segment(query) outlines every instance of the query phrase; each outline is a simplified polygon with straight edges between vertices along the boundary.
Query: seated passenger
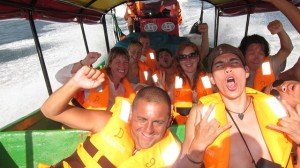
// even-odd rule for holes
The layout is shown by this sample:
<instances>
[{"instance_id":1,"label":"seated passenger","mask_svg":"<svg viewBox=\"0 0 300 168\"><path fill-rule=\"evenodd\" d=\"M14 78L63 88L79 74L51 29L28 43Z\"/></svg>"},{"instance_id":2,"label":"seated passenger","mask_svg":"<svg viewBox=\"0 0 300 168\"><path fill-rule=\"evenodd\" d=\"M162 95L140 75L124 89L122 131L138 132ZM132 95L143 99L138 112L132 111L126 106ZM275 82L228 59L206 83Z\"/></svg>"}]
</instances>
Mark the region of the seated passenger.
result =
<instances>
[{"instance_id":1,"label":"seated passenger","mask_svg":"<svg viewBox=\"0 0 300 168\"><path fill-rule=\"evenodd\" d=\"M241 42L239 48L245 56L247 64L250 70L250 76L247 80L247 86L252 87L257 90L261 90L261 89L274 81L279 78L279 74L282 68L282 64L284 63L291 52L293 48L292 43L288 35L284 29L280 21L276 20L269 23L268 28L271 34L277 34L280 40L281 47L279 51L273 56L268 56L270 55L269 50L269 45L267 41L262 37L256 34L249 36L244 37Z\"/></svg>"},{"instance_id":2,"label":"seated passenger","mask_svg":"<svg viewBox=\"0 0 300 168\"><path fill-rule=\"evenodd\" d=\"M289 114L290 115L286 117L281 119L277 125L270 125L269 127L282 132L286 134L289 138L293 140L294 144L294 152L293 152L295 160L294 167L300 167L300 112L300 82L291 80L287 81L279 80L274 81L270 86L265 89L265 93L270 94L274 96L281 101L287 110Z\"/></svg>"},{"instance_id":3,"label":"seated passenger","mask_svg":"<svg viewBox=\"0 0 300 168\"><path fill-rule=\"evenodd\" d=\"M99 109L104 110L110 107L114 102L115 96L120 96L132 99L134 98L134 90L129 81L125 77L128 71L129 57L127 50L119 47L116 47L111 49L109 56L108 61L107 67L101 70L105 75L106 81L99 87L95 89L89 90L82 90L77 93L72 101L75 105L90 109ZM95 52L90 52L84 59L78 62L68 65L64 67L56 73L56 78L59 82L63 84L71 78L78 70L84 66L91 66L102 54ZM111 99L100 99L98 98L105 95Z\"/></svg>"},{"instance_id":4,"label":"seated passenger","mask_svg":"<svg viewBox=\"0 0 300 168\"><path fill-rule=\"evenodd\" d=\"M211 83L215 84L219 91L217 93L200 98L201 105L194 106L190 113L186 126L186 136L182 146L181 156L177 163L176 167L187 167L191 168L195 167L264 167L268 165L273 168L278 167L282 167L293 168L292 161L290 155L292 145L291 141L283 134L268 127L270 125L276 125L282 117L286 116L285 110L280 108L280 102L273 97L262 93L250 88L246 88L246 79L249 75L249 70L246 64L246 60L239 49L226 44L222 44L217 47L209 54L208 63Z\"/></svg>"},{"instance_id":5,"label":"seated passenger","mask_svg":"<svg viewBox=\"0 0 300 168\"><path fill-rule=\"evenodd\" d=\"M160 11L163 15L164 16L166 17L177 18L177 22L180 26L182 23L182 19L180 5L178 1L176 0L162 0L161 3Z\"/></svg>"},{"instance_id":6,"label":"seated passenger","mask_svg":"<svg viewBox=\"0 0 300 168\"><path fill-rule=\"evenodd\" d=\"M175 119L178 124L184 124L190 109L192 107L193 103L197 103L199 98L206 95L213 93L212 87L207 76L203 69L202 62L201 64L200 58L202 57L199 53L198 47L194 43L190 42L186 42L179 45L176 55L176 59L178 67L178 72L175 79L175 83L171 89L171 96L173 99L173 104L175 109L175 113L174 115Z\"/></svg>"},{"instance_id":7,"label":"seated passenger","mask_svg":"<svg viewBox=\"0 0 300 168\"><path fill-rule=\"evenodd\" d=\"M111 49L109 54L107 66L100 71L106 76L104 78L105 80L101 85L95 88L91 89L87 89L78 91L74 97L81 106L87 109L91 109L104 110L109 109L114 103L116 97L124 97L131 100L135 97L135 92L130 82L126 79L126 75L128 71L129 61L129 55L126 49L119 47L115 47Z\"/></svg>"},{"instance_id":8,"label":"seated passenger","mask_svg":"<svg viewBox=\"0 0 300 168\"><path fill-rule=\"evenodd\" d=\"M167 48L163 48L158 50L156 59L158 63L158 69L153 73L152 77L155 84L157 86L167 91L171 88L174 82L175 77L177 70L176 71L176 66L174 63L173 59L173 55L170 50L166 49Z\"/></svg>"},{"instance_id":9,"label":"seated passenger","mask_svg":"<svg viewBox=\"0 0 300 168\"><path fill-rule=\"evenodd\" d=\"M130 42L128 46L128 50L130 58L129 61L129 69L127 74L127 78L133 85L136 91L137 91L141 88L146 85L153 85L153 82L151 77L152 75L151 69L144 63L141 61L140 60L142 53L142 44L138 41L134 40Z\"/></svg>"},{"instance_id":10,"label":"seated passenger","mask_svg":"<svg viewBox=\"0 0 300 168\"><path fill-rule=\"evenodd\" d=\"M140 32L139 19L142 15L142 11L141 10L142 6L142 2L135 2L132 0L127 0L129 1L125 4L127 5L125 13L124 18L127 22L129 33L133 33L133 30L135 30L135 32Z\"/></svg>"},{"instance_id":11,"label":"seated passenger","mask_svg":"<svg viewBox=\"0 0 300 168\"><path fill-rule=\"evenodd\" d=\"M140 33L138 40L142 45L142 55L141 60L145 62L148 67L151 68L152 72L156 70L157 68L157 63L155 57L156 57L155 54L156 54L155 50L150 47L150 37L145 33Z\"/></svg>"},{"instance_id":12,"label":"seated passenger","mask_svg":"<svg viewBox=\"0 0 300 168\"><path fill-rule=\"evenodd\" d=\"M98 167L117 167L121 168L138 167L144 167L147 165L154 167L170 167L176 160L180 152L180 144L168 129L172 120L171 113L171 104L170 99L167 93L161 89L156 87L147 87L140 90L131 105L127 100L121 98L117 99L111 111L102 111L100 114L99 111L84 109L68 105L68 102L80 88L87 89L97 88L101 83L105 81L104 74L97 70L84 66L64 85L50 96L42 106L41 110L46 117L65 124L73 128L91 131L92 134L86 139L84 143L79 144L76 151L69 157L58 163L55 167L87 167L91 168Z\"/></svg>"}]
</instances>

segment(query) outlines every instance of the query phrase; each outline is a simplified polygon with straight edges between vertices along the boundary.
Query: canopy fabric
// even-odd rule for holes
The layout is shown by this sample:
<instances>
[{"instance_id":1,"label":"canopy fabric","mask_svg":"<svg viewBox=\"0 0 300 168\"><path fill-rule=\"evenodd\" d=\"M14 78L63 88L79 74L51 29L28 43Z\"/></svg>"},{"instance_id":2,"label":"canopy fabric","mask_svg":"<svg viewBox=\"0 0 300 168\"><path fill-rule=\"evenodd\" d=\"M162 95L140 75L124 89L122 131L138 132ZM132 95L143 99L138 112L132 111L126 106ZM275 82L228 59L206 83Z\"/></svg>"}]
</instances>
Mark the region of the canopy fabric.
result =
<instances>
[{"instance_id":1,"label":"canopy fabric","mask_svg":"<svg viewBox=\"0 0 300 168\"><path fill-rule=\"evenodd\" d=\"M260 13L265 12L278 11L278 9L276 8L271 4L267 2L265 2L261 0L203 0L212 4L217 8L220 10L219 16L234 16L243 15L248 13L252 14L253 13ZM291 2L295 5L299 7L300 5L300 0L288 0Z\"/></svg>"},{"instance_id":2,"label":"canopy fabric","mask_svg":"<svg viewBox=\"0 0 300 168\"><path fill-rule=\"evenodd\" d=\"M38 19L54 21L63 22L77 22L81 21L85 23L101 23L102 17L113 8L117 6L126 2L126 0L0 0L0 19L19 18L29 18L29 12L31 12L33 19ZM270 4L266 2L259 0L202 0L212 4L220 10L219 16L235 16L250 13L266 12L270 11L274 11L278 10ZM296 6L300 6L300 0L294 0L292 1Z\"/></svg>"},{"instance_id":3,"label":"canopy fabric","mask_svg":"<svg viewBox=\"0 0 300 168\"><path fill-rule=\"evenodd\" d=\"M85 23L100 23L104 12L92 10L84 7L85 6L76 6L72 4L67 3L56 0L0 0L0 19L21 18L29 19L29 12L32 12L33 19L37 19L53 21L60 22L77 22L81 21Z\"/></svg>"}]
</instances>

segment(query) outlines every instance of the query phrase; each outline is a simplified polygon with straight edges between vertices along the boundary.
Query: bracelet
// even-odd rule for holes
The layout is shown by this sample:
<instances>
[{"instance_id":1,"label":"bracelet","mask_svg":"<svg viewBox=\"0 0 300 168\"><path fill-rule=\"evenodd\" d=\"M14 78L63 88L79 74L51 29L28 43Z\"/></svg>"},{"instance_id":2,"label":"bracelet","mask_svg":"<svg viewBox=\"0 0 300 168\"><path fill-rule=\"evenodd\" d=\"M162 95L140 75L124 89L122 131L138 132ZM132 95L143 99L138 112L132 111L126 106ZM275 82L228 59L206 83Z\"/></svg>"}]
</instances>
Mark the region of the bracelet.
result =
<instances>
[{"instance_id":1,"label":"bracelet","mask_svg":"<svg viewBox=\"0 0 300 168\"><path fill-rule=\"evenodd\" d=\"M80 60L79 62L81 66L84 66L82 62L84 60Z\"/></svg>"},{"instance_id":2,"label":"bracelet","mask_svg":"<svg viewBox=\"0 0 300 168\"><path fill-rule=\"evenodd\" d=\"M201 164L203 162L201 161L196 161L192 160L189 156L189 154L186 154L187 159L192 163L195 164Z\"/></svg>"}]
</instances>

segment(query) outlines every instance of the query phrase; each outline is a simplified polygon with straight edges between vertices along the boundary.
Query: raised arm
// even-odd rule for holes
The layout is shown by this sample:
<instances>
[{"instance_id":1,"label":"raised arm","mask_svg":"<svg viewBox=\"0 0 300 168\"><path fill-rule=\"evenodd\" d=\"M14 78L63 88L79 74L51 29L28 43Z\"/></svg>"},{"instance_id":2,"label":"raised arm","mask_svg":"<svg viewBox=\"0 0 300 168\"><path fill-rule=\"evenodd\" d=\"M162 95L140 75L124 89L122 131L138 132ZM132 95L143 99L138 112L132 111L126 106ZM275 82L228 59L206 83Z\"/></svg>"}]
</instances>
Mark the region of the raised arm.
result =
<instances>
[{"instance_id":1,"label":"raised arm","mask_svg":"<svg viewBox=\"0 0 300 168\"><path fill-rule=\"evenodd\" d=\"M201 32L202 36L202 40L200 48L199 52L200 51L200 53L199 53L200 55L200 60L203 61L203 60L207 55L209 51L209 47L208 32L208 27L207 23L200 23L198 26L198 31Z\"/></svg>"},{"instance_id":2,"label":"raised arm","mask_svg":"<svg viewBox=\"0 0 300 168\"><path fill-rule=\"evenodd\" d=\"M268 2L272 4L282 12L289 20L298 32L299 34L300 32L300 10L295 6L291 3L286 0L262 0Z\"/></svg>"},{"instance_id":3,"label":"raised arm","mask_svg":"<svg viewBox=\"0 0 300 168\"><path fill-rule=\"evenodd\" d=\"M89 52L84 59L79 61L79 62L74 63L73 67L71 71L72 74L76 73L80 68L86 65L86 66L90 66L98 60L98 59L101 55L100 53L96 52Z\"/></svg>"},{"instance_id":4,"label":"raised arm","mask_svg":"<svg viewBox=\"0 0 300 168\"><path fill-rule=\"evenodd\" d=\"M270 22L268 26L268 28L272 35L277 34L279 38L281 46L279 50L274 56L275 57L271 57L272 61L272 65L275 70L276 77L277 76L278 76L280 72L280 68L279 68L281 65L287 58L292 51L293 50L293 46L290 38L284 29L282 24L279 20L275 20L271 22Z\"/></svg>"},{"instance_id":5,"label":"raised arm","mask_svg":"<svg viewBox=\"0 0 300 168\"><path fill-rule=\"evenodd\" d=\"M80 88L89 89L94 88L100 85L104 80L104 75L98 70L85 66L84 66L64 85L52 94L45 102L41 108L41 110L46 117L51 119L65 124L73 128L86 130L94 132L97 132L103 128L106 123L111 116L110 112L91 110L84 109L72 106L68 104L71 99L74 95Z\"/></svg>"},{"instance_id":6,"label":"raised arm","mask_svg":"<svg viewBox=\"0 0 300 168\"><path fill-rule=\"evenodd\" d=\"M70 64L66 66L61 69L56 73L55 77L57 81L63 84L67 82L81 67L86 66L84 65L90 66L97 61L97 60L101 55L100 53L96 52L89 52L84 59L72 64Z\"/></svg>"}]
</instances>

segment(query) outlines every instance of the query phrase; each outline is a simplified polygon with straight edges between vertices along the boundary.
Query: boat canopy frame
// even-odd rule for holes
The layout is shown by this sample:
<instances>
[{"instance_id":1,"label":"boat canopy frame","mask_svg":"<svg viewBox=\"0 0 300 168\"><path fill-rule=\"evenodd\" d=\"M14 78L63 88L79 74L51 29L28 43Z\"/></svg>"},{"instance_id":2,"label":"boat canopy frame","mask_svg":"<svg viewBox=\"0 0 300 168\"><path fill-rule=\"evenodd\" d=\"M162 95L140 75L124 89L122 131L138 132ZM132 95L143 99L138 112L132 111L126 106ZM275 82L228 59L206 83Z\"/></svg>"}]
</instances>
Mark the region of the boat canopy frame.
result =
<instances>
[{"instance_id":1,"label":"boat canopy frame","mask_svg":"<svg viewBox=\"0 0 300 168\"><path fill-rule=\"evenodd\" d=\"M31 29L35 43L38 56L49 95L52 95L52 89L43 56L34 22L37 19L59 22L78 22L80 25L84 41L86 51L88 54L89 50L83 23L90 24L102 24L104 32L106 47L108 53L110 49L105 15L114 8L126 2L126 0L109 0L111 1L104 0L21 0L23 1L15 0L0 0L0 19L19 18L24 18L29 20ZM216 46L218 40L219 18L221 16L234 16L247 14L247 19L245 33L247 35L250 17L250 13L256 13L270 11L277 11L277 9L272 5L266 2L259 0L202 0L215 6L215 17L214 46ZM293 0L291 2L300 7L300 0Z\"/></svg>"}]
</instances>

